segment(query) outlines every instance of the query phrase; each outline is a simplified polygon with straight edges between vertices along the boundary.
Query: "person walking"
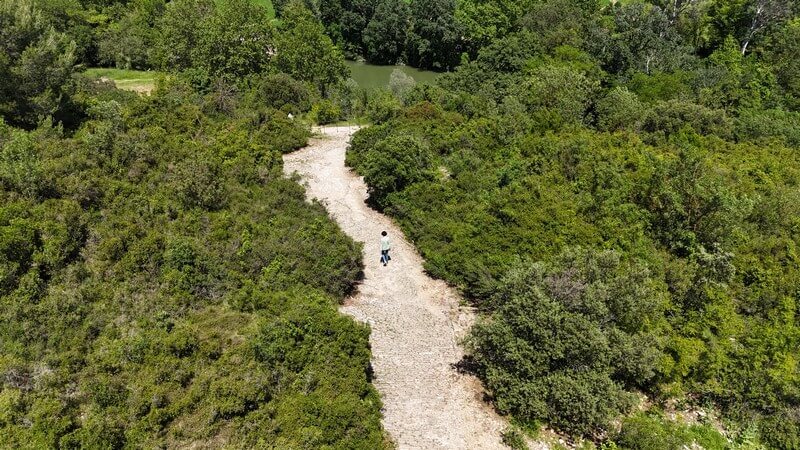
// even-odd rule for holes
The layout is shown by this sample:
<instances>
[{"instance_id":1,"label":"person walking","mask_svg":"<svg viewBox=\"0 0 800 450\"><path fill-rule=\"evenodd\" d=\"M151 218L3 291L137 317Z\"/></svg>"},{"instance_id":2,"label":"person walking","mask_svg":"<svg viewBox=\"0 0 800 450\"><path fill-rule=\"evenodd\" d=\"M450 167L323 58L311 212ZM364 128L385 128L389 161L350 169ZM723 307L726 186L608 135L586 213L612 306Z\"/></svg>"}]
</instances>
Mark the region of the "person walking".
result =
<instances>
[{"instance_id":1,"label":"person walking","mask_svg":"<svg viewBox=\"0 0 800 450\"><path fill-rule=\"evenodd\" d=\"M391 242L386 231L382 231L381 236L381 261L384 267L388 262L391 258L389 255L389 251L391 248Z\"/></svg>"}]
</instances>

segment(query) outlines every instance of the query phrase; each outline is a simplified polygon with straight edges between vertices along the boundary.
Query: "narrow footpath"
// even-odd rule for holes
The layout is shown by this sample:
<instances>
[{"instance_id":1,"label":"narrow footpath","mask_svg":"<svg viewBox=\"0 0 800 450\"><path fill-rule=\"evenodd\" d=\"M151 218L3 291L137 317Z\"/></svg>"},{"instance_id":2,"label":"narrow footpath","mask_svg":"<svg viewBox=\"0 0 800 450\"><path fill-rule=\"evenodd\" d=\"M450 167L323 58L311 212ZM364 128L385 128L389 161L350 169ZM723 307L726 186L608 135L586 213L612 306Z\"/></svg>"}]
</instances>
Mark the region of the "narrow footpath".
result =
<instances>
[{"instance_id":1,"label":"narrow footpath","mask_svg":"<svg viewBox=\"0 0 800 450\"><path fill-rule=\"evenodd\" d=\"M473 377L458 373L454 366L462 357L463 351L458 344L475 318L471 310L460 305L457 293L441 281L430 278L423 270L422 259L397 226L387 217L369 208L365 203L367 188L364 181L344 166L346 147L357 127L327 127L316 130L322 136L311 139L309 146L284 157L284 169L287 174L298 173L307 187L307 195L320 201L345 232L355 240L364 243L365 277L356 294L341 307L341 311L370 325L375 387L380 391L384 404L384 427L400 449L504 449L500 435L507 424L482 400L483 392L480 382ZM380 234L384 229L390 234L393 247L390 264L384 268L379 261Z\"/></svg>"}]
</instances>

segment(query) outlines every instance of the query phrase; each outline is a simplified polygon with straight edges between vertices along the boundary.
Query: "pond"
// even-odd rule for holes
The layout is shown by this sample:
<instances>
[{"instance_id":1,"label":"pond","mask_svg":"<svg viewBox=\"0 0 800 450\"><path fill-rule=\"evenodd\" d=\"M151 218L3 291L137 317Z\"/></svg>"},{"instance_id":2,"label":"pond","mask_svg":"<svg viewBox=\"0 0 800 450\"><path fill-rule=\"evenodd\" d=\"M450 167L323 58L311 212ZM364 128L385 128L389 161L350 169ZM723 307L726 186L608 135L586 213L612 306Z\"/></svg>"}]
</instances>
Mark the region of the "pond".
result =
<instances>
[{"instance_id":1,"label":"pond","mask_svg":"<svg viewBox=\"0 0 800 450\"><path fill-rule=\"evenodd\" d=\"M351 76L361 87L369 89L373 88L388 87L392 71L398 69L410 76L416 81L420 83L424 82L432 84L441 73L417 69L408 66L396 65L387 65L385 66L373 65L362 62L352 61L346 61L347 66L351 69Z\"/></svg>"}]
</instances>

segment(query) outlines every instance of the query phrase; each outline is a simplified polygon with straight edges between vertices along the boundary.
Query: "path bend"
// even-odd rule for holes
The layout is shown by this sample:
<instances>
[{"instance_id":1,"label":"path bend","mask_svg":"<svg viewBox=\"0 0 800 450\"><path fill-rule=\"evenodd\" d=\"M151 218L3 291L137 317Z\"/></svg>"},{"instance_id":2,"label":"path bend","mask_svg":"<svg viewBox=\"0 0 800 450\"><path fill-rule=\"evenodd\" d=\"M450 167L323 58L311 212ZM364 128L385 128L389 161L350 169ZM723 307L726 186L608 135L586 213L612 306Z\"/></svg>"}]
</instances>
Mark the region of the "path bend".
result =
<instances>
[{"instance_id":1,"label":"path bend","mask_svg":"<svg viewBox=\"0 0 800 450\"><path fill-rule=\"evenodd\" d=\"M459 296L442 281L432 279L423 270L423 260L392 220L366 206L367 188L362 179L344 166L345 153L350 138L358 127L327 127L316 130L320 136L311 139L308 146L284 157L284 170L287 174L298 173L307 187L307 196L320 200L345 233L364 244L365 278L357 293L346 301L340 310L371 326L371 341L375 385L381 394L384 405L383 426L400 449L502 449L501 433L507 424L482 400L483 388L476 378L456 372L454 366L464 355L459 343L474 320L473 311L459 304ZM379 239L383 229L391 235L393 247L391 263L385 268L379 262Z\"/></svg>"}]
</instances>

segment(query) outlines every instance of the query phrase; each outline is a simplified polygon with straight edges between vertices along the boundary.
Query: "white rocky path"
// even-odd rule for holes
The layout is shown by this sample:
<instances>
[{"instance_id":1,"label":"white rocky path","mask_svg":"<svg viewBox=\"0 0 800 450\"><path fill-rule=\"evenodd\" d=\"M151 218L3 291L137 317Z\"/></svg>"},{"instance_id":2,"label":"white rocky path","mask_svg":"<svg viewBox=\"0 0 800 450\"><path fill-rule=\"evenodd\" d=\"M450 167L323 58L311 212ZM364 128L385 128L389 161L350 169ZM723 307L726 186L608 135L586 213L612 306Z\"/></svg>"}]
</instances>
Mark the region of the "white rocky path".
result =
<instances>
[{"instance_id":1,"label":"white rocky path","mask_svg":"<svg viewBox=\"0 0 800 450\"><path fill-rule=\"evenodd\" d=\"M423 271L422 258L389 218L369 208L365 203L367 189L364 181L344 166L346 146L357 127L327 127L316 130L321 136L312 139L307 147L284 157L284 169L287 174L298 173L306 185L308 196L322 202L344 231L355 240L364 243L365 278L357 293L346 301L340 310L371 326L371 341L375 384L384 402L384 427L400 449L492 449L505 448L501 441L501 433L507 424L482 399L483 391L478 379L457 372L454 365L462 359L463 351L458 344L475 318L471 310L460 305L458 295L442 281L432 279ZM392 260L386 268L379 263L380 232L387 231L392 239Z\"/></svg>"}]
</instances>

